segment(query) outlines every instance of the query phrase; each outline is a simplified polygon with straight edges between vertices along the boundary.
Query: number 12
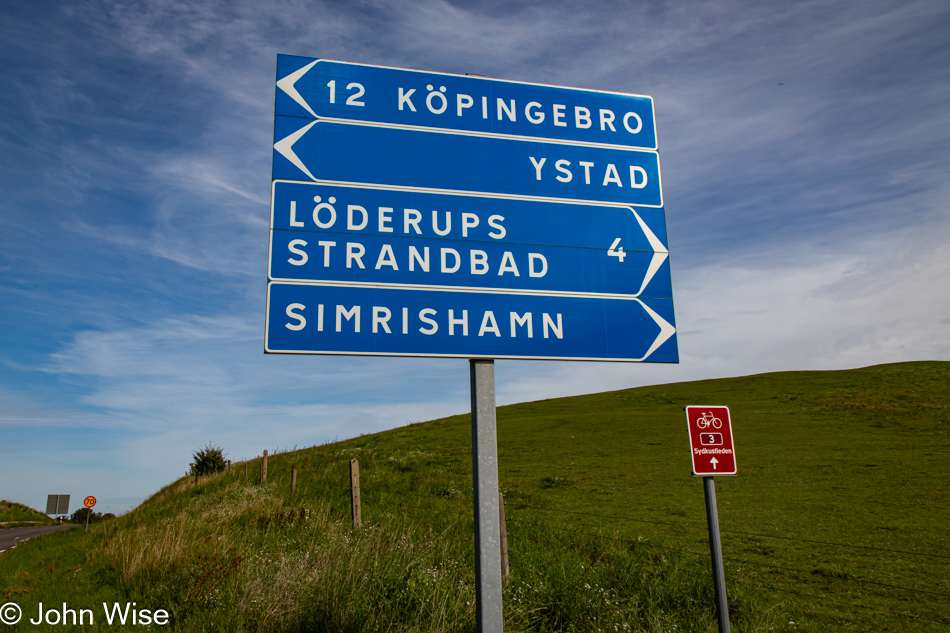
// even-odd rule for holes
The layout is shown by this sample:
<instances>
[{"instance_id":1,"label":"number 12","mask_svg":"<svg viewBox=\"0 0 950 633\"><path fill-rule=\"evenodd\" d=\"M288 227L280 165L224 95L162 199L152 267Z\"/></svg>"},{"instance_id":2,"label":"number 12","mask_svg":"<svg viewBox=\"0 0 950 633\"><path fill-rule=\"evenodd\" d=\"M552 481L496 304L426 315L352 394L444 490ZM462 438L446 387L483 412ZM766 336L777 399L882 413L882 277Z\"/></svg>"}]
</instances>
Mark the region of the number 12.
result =
<instances>
[{"instance_id":1,"label":"number 12","mask_svg":"<svg viewBox=\"0 0 950 633\"><path fill-rule=\"evenodd\" d=\"M356 91L348 97L345 103L346 105L359 106L365 106L365 103L359 100L365 93L365 88L359 83L354 82L347 85L345 89ZM329 103L334 104L335 102L335 92L336 90L335 79L328 82L327 86L330 90Z\"/></svg>"}]
</instances>

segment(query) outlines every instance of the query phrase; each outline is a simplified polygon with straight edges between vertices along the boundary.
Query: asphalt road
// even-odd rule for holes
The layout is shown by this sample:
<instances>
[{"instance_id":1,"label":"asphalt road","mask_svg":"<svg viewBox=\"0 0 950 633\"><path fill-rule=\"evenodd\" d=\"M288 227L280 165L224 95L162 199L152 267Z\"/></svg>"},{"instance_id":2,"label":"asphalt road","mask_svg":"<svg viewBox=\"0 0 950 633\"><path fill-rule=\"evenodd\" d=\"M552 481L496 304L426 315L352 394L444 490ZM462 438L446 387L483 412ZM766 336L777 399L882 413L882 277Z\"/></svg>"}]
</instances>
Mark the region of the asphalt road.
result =
<instances>
[{"instance_id":1,"label":"asphalt road","mask_svg":"<svg viewBox=\"0 0 950 633\"><path fill-rule=\"evenodd\" d=\"M4 551L10 549L18 542L22 542L31 538L57 531L81 526L75 525L55 525L51 526L44 526L28 527L4 529L0 529L0 551Z\"/></svg>"}]
</instances>

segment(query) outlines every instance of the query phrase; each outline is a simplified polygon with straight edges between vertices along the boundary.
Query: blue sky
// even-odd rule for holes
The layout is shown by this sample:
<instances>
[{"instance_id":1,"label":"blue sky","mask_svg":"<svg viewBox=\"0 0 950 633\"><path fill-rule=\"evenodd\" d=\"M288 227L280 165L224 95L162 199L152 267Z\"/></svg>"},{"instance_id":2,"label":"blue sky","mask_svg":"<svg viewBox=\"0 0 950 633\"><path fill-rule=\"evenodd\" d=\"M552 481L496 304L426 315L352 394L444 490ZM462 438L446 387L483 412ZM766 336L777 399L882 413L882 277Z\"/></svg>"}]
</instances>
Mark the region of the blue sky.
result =
<instances>
[{"instance_id":1,"label":"blue sky","mask_svg":"<svg viewBox=\"0 0 950 633\"><path fill-rule=\"evenodd\" d=\"M908 2L520 2L159 2L142 2L4 3L0 31L0 497L42 508L49 493L97 496L103 511L122 512L185 471L192 451L213 441L235 459L389 428L468 410L468 368L465 360L267 356L262 354L276 61L278 53L651 95L655 98L681 363L677 365L498 361L499 404L662 382L780 370L847 368L894 361L950 358L950 6L939 0Z\"/></svg>"}]
</instances>

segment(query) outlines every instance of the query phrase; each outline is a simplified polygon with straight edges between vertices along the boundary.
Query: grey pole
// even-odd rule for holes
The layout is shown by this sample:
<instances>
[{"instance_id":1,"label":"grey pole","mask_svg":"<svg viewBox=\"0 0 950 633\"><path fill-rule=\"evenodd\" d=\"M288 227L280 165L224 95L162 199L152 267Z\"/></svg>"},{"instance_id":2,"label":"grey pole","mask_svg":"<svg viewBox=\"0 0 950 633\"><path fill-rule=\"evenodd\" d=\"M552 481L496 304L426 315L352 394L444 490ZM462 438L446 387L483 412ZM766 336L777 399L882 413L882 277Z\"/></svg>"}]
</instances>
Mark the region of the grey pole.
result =
<instances>
[{"instance_id":1,"label":"grey pole","mask_svg":"<svg viewBox=\"0 0 950 633\"><path fill-rule=\"evenodd\" d=\"M475 525L476 605L477 631L481 633L503 633L501 556L501 539L499 523L499 500L494 367L493 360L470 359L473 477L473 486Z\"/></svg>"},{"instance_id":2,"label":"grey pole","mask_svg":"<svg viewBox=\"0 0 950 633\"><path fill-rule=\"evenodd\" d=\"M724 571L714 479L713 477L703 477L708 531L712 561L712 565L719 633L730 633L729 615L724 577Z\"/></svg>"}]
</instances>

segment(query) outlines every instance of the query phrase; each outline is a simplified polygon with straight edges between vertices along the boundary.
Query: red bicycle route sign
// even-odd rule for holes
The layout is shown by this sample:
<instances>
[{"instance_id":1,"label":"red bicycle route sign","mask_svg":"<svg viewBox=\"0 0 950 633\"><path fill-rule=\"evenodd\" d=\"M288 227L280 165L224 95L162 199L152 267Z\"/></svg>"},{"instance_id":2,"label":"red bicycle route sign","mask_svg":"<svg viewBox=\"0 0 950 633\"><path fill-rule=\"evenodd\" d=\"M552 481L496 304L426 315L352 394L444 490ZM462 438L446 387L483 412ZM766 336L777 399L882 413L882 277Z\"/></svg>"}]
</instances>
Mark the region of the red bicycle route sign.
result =
<instances>
[{"instance_id":1,"label":"red bicycle route sign","mask_svg":"<svg viewBox=\"0 0 950 633\"><path fill-rule=\"evenodd\" d=\"M737 471L729 410L727 406L686 406L686 410L691 450L692 469L695 476L737 475Z\"/></svg>"}]
</instances>

